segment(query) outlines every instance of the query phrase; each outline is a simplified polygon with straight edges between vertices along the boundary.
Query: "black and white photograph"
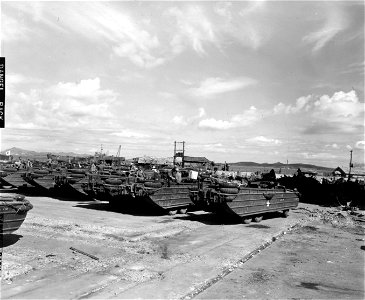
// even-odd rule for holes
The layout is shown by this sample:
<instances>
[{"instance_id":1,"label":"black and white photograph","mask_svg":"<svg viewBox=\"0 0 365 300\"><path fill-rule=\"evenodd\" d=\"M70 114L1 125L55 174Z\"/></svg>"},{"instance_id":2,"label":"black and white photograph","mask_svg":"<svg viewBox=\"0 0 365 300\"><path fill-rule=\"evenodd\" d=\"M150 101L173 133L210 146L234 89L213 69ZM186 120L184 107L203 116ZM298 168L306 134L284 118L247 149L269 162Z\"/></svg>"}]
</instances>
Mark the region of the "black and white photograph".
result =
<instances>
[{"instance_id":1,"label":"black and white photograph","mask_svg":"<svg viewBox=\"0 0 365 300\"><path fill-rule=\"evenodd\" d=\"M365 107L364 103L365 37L365 1L273 1L29 1L0 1L0 299L365 299Z\"/></svg>"}]
</instances>

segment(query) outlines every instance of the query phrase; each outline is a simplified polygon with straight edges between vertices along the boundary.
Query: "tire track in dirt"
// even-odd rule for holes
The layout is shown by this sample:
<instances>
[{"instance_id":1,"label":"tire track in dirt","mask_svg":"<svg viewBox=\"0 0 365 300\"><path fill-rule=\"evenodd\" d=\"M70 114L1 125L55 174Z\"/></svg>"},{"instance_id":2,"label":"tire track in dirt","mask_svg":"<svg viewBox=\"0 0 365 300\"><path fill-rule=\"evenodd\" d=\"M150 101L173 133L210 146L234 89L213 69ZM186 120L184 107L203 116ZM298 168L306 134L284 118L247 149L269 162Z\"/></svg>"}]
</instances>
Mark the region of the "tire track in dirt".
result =
<instances>
[{"instance_id":1,"label":"tire track in dirt","mask_svg":"<svg viewBox=\"0 0 365 300\"><path fill-rule=\"evenodd\" d=\"M300 223L296 223L288 228L287 230L281 232L273 237L272 237L271 241L266 242L249 253L232 265L224 269L220 274L213 278L207 281L203 284L201 286L197 287L191 292L187 294L180 298L180 300L188 300L192 299L207 289L221 280L226 276L231 273L236 269L255 256L259 253L267 248L284 235L289 232L297 230L304 225Z\"/></svg>"}]
</instances>

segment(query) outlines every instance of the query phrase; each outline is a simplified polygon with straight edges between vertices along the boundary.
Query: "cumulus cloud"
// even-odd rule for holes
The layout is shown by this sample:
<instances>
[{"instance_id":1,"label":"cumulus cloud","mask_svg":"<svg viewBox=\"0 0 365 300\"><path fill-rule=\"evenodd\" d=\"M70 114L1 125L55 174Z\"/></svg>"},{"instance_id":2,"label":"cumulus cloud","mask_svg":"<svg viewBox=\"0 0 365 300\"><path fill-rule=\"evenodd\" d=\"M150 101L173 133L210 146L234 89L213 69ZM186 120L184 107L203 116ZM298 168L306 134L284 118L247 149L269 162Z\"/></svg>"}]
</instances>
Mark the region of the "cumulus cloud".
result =
<instances>
[{"instance_id":1,"label":"cumulus cloud","mask_svg":"<svg viewBox=\"0 0 365 300\"><path fill-rule=\"evenodd\" d=\"M199 87L190 89L191 94L197 97L211 97L216 95L234 91L245 88L245 87L257 84L257 81L254 79L246 77L242 77L224 80L226 79L216 77L214 78L208 78L204 80L200 83Z\"/></svg>"},{"instance_id":2,"label":"cumulus cloud","mask_svg":"<svg viewBox=\"0 0 365 300\"><path fill-rule=\"evenodd\" d=\"M250 108L246 110L241 114L237 114L233 116L231 120L235 125L235 127L242 127L251 125L259 120L266 112L262 110L257 109L255 106L251 106Z\"/></svg>"},{"instance_id":3,"label":"cumulus cloud","mask_svg":"<svg viewBox=\"0 0 365 300\"><path fill-rule=\"evenodd\" d=\"M339 148L338 144L334 143L332 144L328 144L324 146L327 147L335 149L339 149Z\"/></svg>"},{"instance_id":4,"label":"cumulus cloud","mask_svg":"<svg viewBox=\"0 0 365 300\"><path fill-rule=\"evenodd\" d=\"M256 107L252 106L240 114L233 115L229 120L218 120L214 118L210 118L199 121L198 127L203 129L224 130L232 128L236 128L249 126L253 124L259 120L265 113L264 111L258 110Z\"/></svg>"},{"instance_id":5,"label":"cumulus cloud","mask_svg":"<svg viewBox=\"0 0 365 300\"><path fill-rule=\"evenodd\" d=\"M37 78L33 77L27 77L21 74L17 73L10 73L6 75L6 93L7 97L11 97L20 91L18 89L20 86L24 88L28 86L35 86L44 82L44 80Z\"/></svg>"},{"instance_id":6,"label":"cumulus cloud","mask_svg":"<svg viewBox=\"0 0 365 300\"><path fill-rule=\"evenodd\" d=\"M7 74L6 81L6 83L8 88L11 87L11 88L16 85L20 83L26 82L29 79L24 76L24 75L17 73L9 73L11 74Z\"/></svg>"},{"instance_id":7,"label":"cumulus cloud","mask_svg":"<svg viewBox=\"0 0 365 300\"><path fill-rule=\"evenodd\" d=\"M111 106L116 100L118 94L111 90L101 88L100 78L89 79L82 80L78 83L72 82L63 82L44 88L33 88L28 92L13 92L9 100L8 108L9 112L8 116L8 127L19 128L20 124L28 124L32 128L41 128L45 129L54 128L90 128L107 123L107 119L113 117Z\"/></svg>"},{"instance_id":8,"label":"cumulus cloud","mask_svg":"<svg viewBox=\"0 0 365 300\"><path fill-rule=\"evenodd\" d=\"M338 8L332 5L326 12L323 26L316 31L312 32L302 38L305 43L313 45L312 51L316 52L323 48L326 44L342 31L346 29L348 25L347 19L343 12Z\"/></svg>"},{"instance_id":9,"label":"cumulus cloud","mask_svg":"<svg viewBox=\"0 0 365 300\"><path fill-rule=\"evenodd\" d=\"M184 126L188 124L187 120L184 120L186 119L182 116L174 116L172 120L173 123L177 125L184 125Z\"/></svg>"},{"instance_id":10,"label":"cumulus cloud","mask_svg":"<svg viewBox=\"0 0 365 300\"><path fill-rule=\"evenodd\" d=\"M82 80L78 83L72 82L60 82L56 85L49 88L48 91L53 94L59 96L63 96L75 98L96 99L100 97L105 97L114 95L114 92L110 90L100 90L100 79L97 77L93 79Z\"/></svg>"},{"instance_id":11,"label":"cumulus cloud","mask_svg":"<svg viewBox=\"0 0 365 300\"><path fill-rule=\"evenodd\" d=\"M198 125L201 128L208 129L221 130L225 130L233 127L233 123L228 121L218 120L217 120L213 118L208 118L210 119L205 119L200 121Z\"/></svg>"},{"instance_id":12,"label":"cumulus cloud","mask_svg":"<svg viewBox=\"0 0 365 300\"><path fill-rule=\"evenodd\" d=\"M202 106L198 109L198 113L196 115L186 116L185 117L181 115L175 116L173 117L172 122L177 125L183 126L187 126L187 125L197 121L199 119L205 116L206 114L205 110Z\"/></svg>"},{"instance_id":13,"label":"cumulus cloud","mask_svg":"<svg viewBox=\"0 0 365 300\"><path fill-rule=\"evenodd\" d=\"M329 118L335 120L338 118L346 118L351 119L360 116L364 111L364 103L360 102L356 93L353 89L351 92L346 93L342 91L334 93L332 97L324 95L314 101L314 106L315 114L320 117L325 118Z\"/></svg>"},{"instance_id":14,"label":"cumulus cloud","mask_svg":"<svg viewBox=\"0 0 365 300\"><path fill-rule=\"evenodd\" d=\"M252 143L264 145L262 144L270 145L268 144L274 145L278 145L282 143L280 140L276 139L267 138L263 136L257 136L252 138L246 139L246 141Z\"/></svg>"},{"instance_id":15,"label":"cumulus cloud","mask_svg":"<svg viewBox=\"0 0 365 300\"><path fill-rule=\"evenodd\" d=\"M199 110L198 117L202 117L206 115L205 109L202 107L200 107Z\"/></svg>"},{"instance_id":16,"label":"cumulus cloud","mask_svg":"<svg viewBox=\"0 0 365 300\"><path fill-rule=\"evenodd\" d=\"M360 102L355 90L351 90L350 92L344 92L342 91L336 92L331 96L327 95L317 96L311 95L298 98L295 105L286 105L282 103L277 104L273 109L273 114L278 114L282 113L289 114L305 114L312 123L307 122L305 133L319 133L325 131L331 131L352 132L363 126L364 114L364 103Z\"/></svg>"},{"instance_id":17,"label":"cumulus cloud","mask_svg":"<svg viewBox=\"0 0 365 300\"><path fill-rule=\"evenodd\" d=\"M274 107L274 113L280 113L284 112L287 114L293 113L297 113L303 110L307 111L310 109L310 105L309 103L312 97L310 94L309 96L303 97L301 97L296 100L296 104L294 106L290 105L287 105L287 106L282 103L281 102Z\"/></svg>"},{"instance_id":18,"label":"cumulus cloud","mask_svg":"<svg viewBox=\"0 0 365 300\"><path fill-rule=\"evenodd\" d=\"M355 145L355 148L365 150L365 141L357 141Z\"/></svg>"},{"instance_id":19,"label":"cumulus cloud","mask_svg":"<svg viewBox=\"0 0 365 300\"><path fill-rule=\"evenodd\" d=\"M109 135L125 138L134 138L138 139L150 137L148 135L138 132L128 129L123 129L123 130L116 132L109 133L111 134Z\"/></svg>"},{"instance_id":20,"label":"cumulus cloud","mask_svg":"<svg viewBox=\"0 0 365 300\"><path fill-rule=\"evenodd\" d=\"M205 144L204 147L209 147L207 148L214 147L223 147L223 144L221 143L216 143L214 144Z\"/></svg>"}]
</instances>

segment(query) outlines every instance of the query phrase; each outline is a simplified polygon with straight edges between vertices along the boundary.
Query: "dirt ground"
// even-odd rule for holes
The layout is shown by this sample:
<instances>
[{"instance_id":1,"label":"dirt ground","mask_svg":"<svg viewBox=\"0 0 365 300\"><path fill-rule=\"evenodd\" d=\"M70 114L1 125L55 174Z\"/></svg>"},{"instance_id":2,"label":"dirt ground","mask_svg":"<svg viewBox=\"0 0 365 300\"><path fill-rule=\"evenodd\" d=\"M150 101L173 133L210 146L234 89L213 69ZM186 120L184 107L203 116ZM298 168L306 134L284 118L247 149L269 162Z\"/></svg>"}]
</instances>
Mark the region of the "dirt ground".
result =
<instances>
[{"instance_id":1,"label":"dirt ground","mask_svg":"<svg viewBox=\"0 0 365 300\"><path fill-rule=\"evenodd\" d=\"M200 211L176 216L157 216L145 214L130 214L113 211L106 202L65 201L46 197L27 197L34 206L19 230L3 239L1 299L59 299L104 298L129 299L133 298L184 299L293 298L364 299L364 223L354 221L346 212L301 203L286 219L274 214L268 216L260 223L240 224L223 221L214 215ZM83 255L78 249L95 257Z\"/></svg>"},{"instance_id":2,"label":"dirt ground","mask_svg":"<svg viewBox=\"0 0 365 300\"><path fill-rule=\"evenodd\" d=\"M310 224L291 232L240 267L222 280L196 297L198 299L210 299L215 298L226 299L259 298L292 299L296 298L319 299L364 299L364 251L360 248L363 243L363 230L357 228L333 230L332 226L317 222Z\"/></svg>"}]
</instances>

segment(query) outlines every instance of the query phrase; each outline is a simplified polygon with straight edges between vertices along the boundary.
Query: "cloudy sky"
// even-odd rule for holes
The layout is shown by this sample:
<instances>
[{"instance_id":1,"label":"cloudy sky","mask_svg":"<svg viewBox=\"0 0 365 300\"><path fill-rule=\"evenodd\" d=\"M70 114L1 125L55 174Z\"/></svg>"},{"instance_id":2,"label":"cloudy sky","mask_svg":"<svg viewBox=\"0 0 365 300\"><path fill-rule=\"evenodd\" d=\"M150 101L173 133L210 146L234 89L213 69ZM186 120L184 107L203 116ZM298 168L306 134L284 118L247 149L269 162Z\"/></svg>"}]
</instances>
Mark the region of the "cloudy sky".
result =
<instances>
[{"instance_id":1,"label":"cloudy sky","mask_svg":"<svg viewBox=\"0 0 365 300\"><path fill-rule=\"evenodd\" d=\"M6 129L1 130L1 150L16 146L31 150L54 151L69 151L92 154L103 144L104 150L115 155L120 144L122 156L131 157L143 155L173 156L173 141L186 141L186 155L203 156L215 161L298 162L331 166L348 165L350 147L354 150L355 163L364 163L364 2L337 1L283 2L264 1L256 2L1 2L1 55L6 57L7 67Z\"/></svg>"}]
</instances>

